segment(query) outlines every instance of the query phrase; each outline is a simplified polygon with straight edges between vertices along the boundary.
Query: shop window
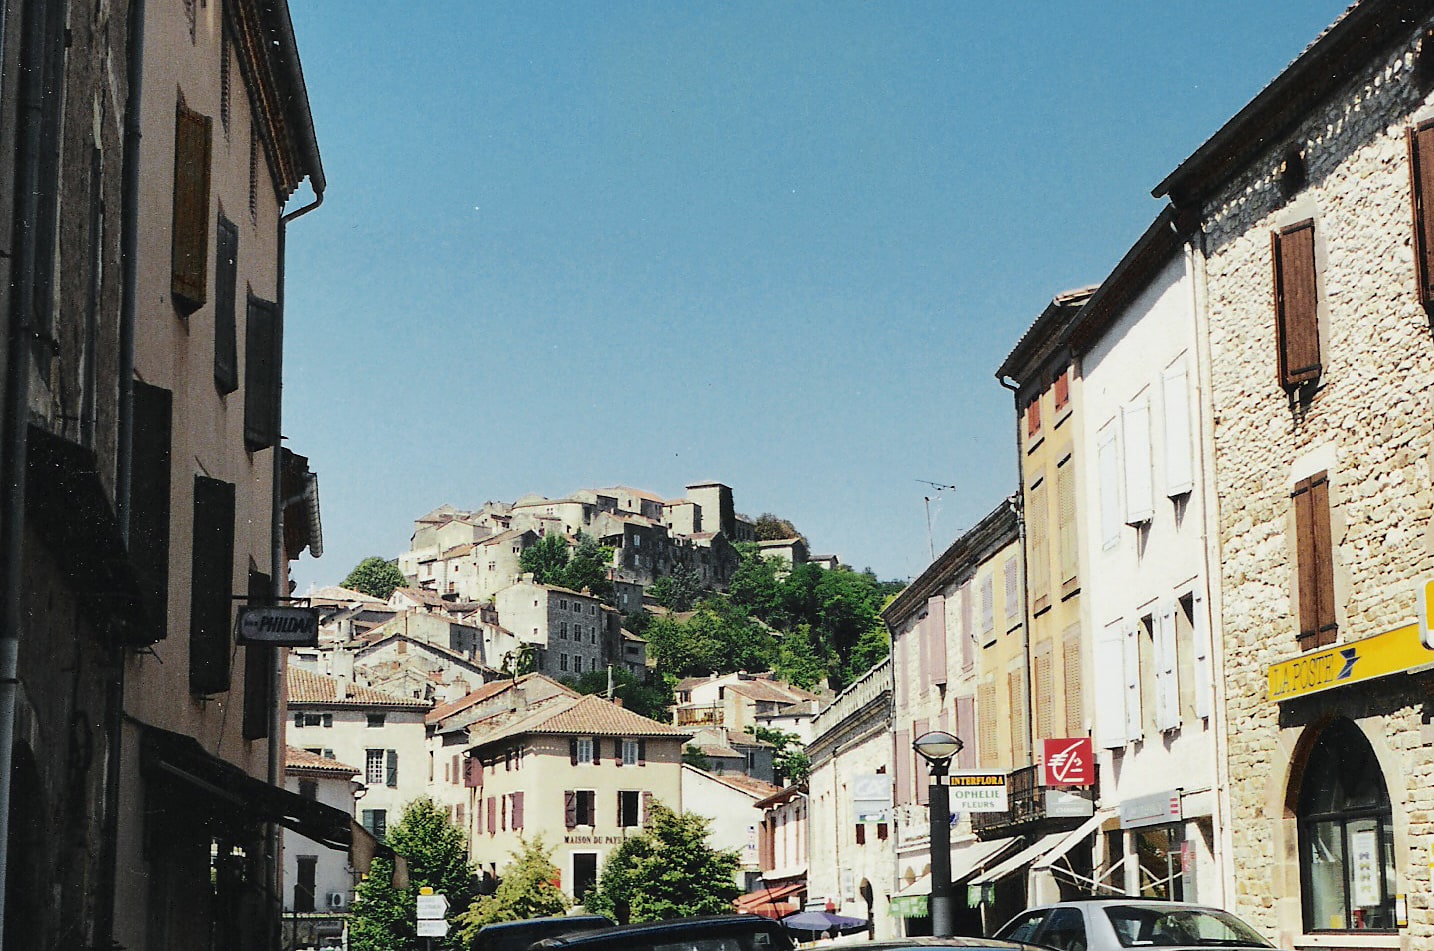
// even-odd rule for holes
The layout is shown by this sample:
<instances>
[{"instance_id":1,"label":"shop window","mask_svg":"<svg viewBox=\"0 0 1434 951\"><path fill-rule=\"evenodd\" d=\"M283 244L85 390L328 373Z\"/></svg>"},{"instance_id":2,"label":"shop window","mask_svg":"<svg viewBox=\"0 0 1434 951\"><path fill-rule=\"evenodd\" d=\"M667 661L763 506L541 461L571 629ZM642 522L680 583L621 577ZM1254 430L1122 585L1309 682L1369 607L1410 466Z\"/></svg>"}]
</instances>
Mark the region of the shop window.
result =
<instances>
[{"instance_id":1,"label":"shop window","mask_svg":"<svg viewBox=\"0 0 1434 951\"><path fill-rule=\"evenodd\" d=\"M1141 896L1147 898L1178 901L1185 900L1184 881L1184 830L1182 825L1171 824L1141 828L1133 831L1132 836L1141 870Z\"/></svg>"},{"instance_id":2,"label":"shop window","mask_svg":"<svg viewBox=\"0 0 1434 951\"><path fill-rule=\"evenodd\" d=\"M1380 767L1366 738L1352 722L1339 719L1328 726L1315 741L1302 775L1297 808L1303 918L1306 931L1396 930L1395 895L1397 889L1390 801Z\"/></svg>"}]
</instances>

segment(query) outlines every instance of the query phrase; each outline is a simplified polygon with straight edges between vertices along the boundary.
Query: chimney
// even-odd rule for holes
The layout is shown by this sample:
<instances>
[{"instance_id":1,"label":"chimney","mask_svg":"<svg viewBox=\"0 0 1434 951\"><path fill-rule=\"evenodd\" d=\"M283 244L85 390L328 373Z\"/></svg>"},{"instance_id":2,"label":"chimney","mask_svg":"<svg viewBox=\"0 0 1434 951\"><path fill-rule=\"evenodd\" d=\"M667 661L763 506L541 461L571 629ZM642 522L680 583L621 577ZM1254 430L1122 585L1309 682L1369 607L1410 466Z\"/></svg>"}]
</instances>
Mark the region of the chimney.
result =
<instances>
[{"instance_id":1,"label":"chimney","mask_svg":"<svg viewBox=\"0 0 1434 951\"><path fill-rule=\"evenodd\" d=\"M615 706L619 707L623 707L623 701L621 697L614 697L610 700Z\"/></svg>"}]
</instances>

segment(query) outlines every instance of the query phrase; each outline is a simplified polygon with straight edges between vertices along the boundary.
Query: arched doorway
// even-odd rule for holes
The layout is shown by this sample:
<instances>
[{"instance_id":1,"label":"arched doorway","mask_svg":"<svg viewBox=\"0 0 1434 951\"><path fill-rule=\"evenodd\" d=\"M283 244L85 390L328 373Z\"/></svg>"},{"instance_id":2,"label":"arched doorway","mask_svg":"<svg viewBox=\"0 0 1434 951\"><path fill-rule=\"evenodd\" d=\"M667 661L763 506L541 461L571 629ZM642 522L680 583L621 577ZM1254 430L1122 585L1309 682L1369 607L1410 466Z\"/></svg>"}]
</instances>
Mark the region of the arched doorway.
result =
<instances>
[{"instance_id":1,"label":"arched doorway","mask_svg":"<svg viewBox=\"0 0 1434 951\"><path fill-rule=\"evenodd\" d=\"M1306 931L1396 931L1395 909L1396 879L1391 805L1384 777L1372 747L1360 729L1348 719L1336 719L1326 726L1314 740L1299 776L1296 804L1303 925Z\"/></svg>"}]
</instances>

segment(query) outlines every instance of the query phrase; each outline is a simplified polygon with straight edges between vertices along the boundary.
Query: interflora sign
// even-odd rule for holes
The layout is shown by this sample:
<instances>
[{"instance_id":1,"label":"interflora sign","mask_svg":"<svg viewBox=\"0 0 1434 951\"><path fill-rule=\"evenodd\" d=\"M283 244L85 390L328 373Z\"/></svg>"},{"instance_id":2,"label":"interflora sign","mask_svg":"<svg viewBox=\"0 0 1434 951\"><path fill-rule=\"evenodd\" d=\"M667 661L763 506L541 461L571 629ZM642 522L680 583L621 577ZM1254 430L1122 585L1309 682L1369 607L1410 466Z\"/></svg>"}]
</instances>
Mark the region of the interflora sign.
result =
<instances>
[{"instance_id":1,"label":"interflora sign","mask_svg":"<svg viewBox=\"0 0 1434 951\"><path fill-rule=\"evenodd\" d=\"M1008 810L1007 777L1003 772L953 771L944 780L950 786L949 803L952 811L975 812L1003 812Z\"/></svg>"}]
</instances>

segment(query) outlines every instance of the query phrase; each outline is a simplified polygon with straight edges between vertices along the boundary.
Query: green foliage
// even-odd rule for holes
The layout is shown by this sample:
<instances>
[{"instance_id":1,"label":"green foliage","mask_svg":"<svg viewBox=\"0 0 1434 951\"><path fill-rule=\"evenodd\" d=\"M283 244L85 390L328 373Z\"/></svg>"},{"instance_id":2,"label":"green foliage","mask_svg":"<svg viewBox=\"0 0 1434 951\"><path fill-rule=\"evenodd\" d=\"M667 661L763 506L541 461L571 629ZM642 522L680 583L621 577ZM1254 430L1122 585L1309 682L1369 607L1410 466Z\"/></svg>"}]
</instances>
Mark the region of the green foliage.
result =
<instances>
[{"instance_id":1,"label":"green foliage","mask_svg":"<svg viewBox=\"0 0 1434 951\"><path fill-rule=\"evenodd\" d=\"M594 596L611 603L613 587L608 575L614 549L598 544L589 534L578 532L576 546L570 549L566 540L559 534L545 535L536 543L523 551L520 557L520 570L525 573L531 573L537 583L561 587L580 592L586 589Z\"/></svg>"},{"instance_id":2,"label":"green foliage","mask_svg":"<svg viewBox=\"0 0 1434 951\"><path fill-rule=\"evenodd\" d=\"M350 919L350 951L405 951L417 941L415 928L416 900L420 888L426 886L447 897L451 907L465 908L476 894L476 881L468 861L464 833L449 823L446 815L432 800L424 796L407 805L400 821L389 829L384 841L408 860L409 886L399 890L391 885L392 862L375 857L369 874L359 883ZM435 948L456 949L465 947L452 932L447 939L435 939Z\"/></svg>"},{"instance_id":3,"label":"green foliage","mask_svg":"<svg viewBox=\"0 0 1434 951\"><path fill-rule=\"evenodd\" d=\"M397 565L378 556L369 556L358 563L341 583L342 587L367 594L373 597L385 600L389 598L395 588L402 587L408 583Z\"/></svg>"},{"instance_id":4,"label":"green foliage","mask_svg":"<svg viewBox=\"0 0 1434 951\"><path fill-rule=\"evenodd\" d=\"M701 604L696 611L685 617L666 616L652 619L644 636L648 642L648 650L660 673L677 677L705 675L713 671L764 670L769 667L776 654L776 643L771 632L727 599L711 598Z\"/></svg>"},{"instance_id":5,"label":"green foliage","mask_svg":"<svg viewBox=\"0 0 1434 951\"><path fill-rule=\"evenodd\" d=\"M757 739L769 743L775 748L774 759L774 767L781 785L792 785L805 782L810 774L810 761L798 736L787 731L759 726L747 726L746 731Z\"/></svg>"},{"instance_id":6,"label":"green foliage","mask_svg":"<svg viewBox=\"0 0 1434 951\"><path fill-rule=\"evenodd\" d=\"M682 752L681 761L685 764L707 771L711 771L712 765L709 759L701 749L692 745L685 745Z\"/></svg>"},{"instance_id":7,"label":"green foliage","mask_svg":"<svg viewBox=\"0 0 1434 951\"><path fill-rule=\"evenodd\" d=\"M754 528L755 536L758 541L775 540L782 540L796 537L800 537L800 533L790 521L781 518L771 513L763 513L754 521Z\"/></svg>"},{"instance_id":8,"label":"green foliage","mask_svg":"<svg viewBox=\"0 0 1434 951\"><path fill-rule=\"evenodd\" d=\"M663 920L671 918L730 912L732 900L741 892L734 879L741 862L736 851L714 850L708 844L710 820L691 813L676 813L654 801L646 831L627 839L607 857L599 882L586 898L588 910L609 915L621 923Z\"/></svg>"},{"instance_id":9,"label":"green foliage","mask_svg":"<svg viewBox=\"0 0 1434 951\"><path fill-rule=\"evenodd\" d=\"M704 589L696 572L684 565L679 565L670 574L659 578L647 589L647 593L660 605L673 611L684 612L690 610L703 595Z\"/></svg>"},{"instance_id":10,"label":"green foliage","mask_svg":"<svg viewBox=\"0 0 1434 951\"><path fill-rule=\"evenodd\" d=\"M622 700L625 707L641 715L660 722L670 722L669 708L673 701L671 688L660 678L645 682L624 668L613 667L612 672L614 695ZM594 695L606 694L608 683L608 672L603 670L585 672L578 677L567 679L565 683L580 693Z\"/></svg>"},{"instance_id":11,"label":"green foliage","mask_svg":"<svg viewBox=\"0 0 1434 951\"><path fill-rule=\"evenodd\" d=\"M461 947L468 947L481 926L492 923L561 915L571 906L571 902L555 883L560 873L551 860L551 851L539 837L531 841L521 838L519 849L511 853L511 860L500 872L498 885L493 894L479 897L455 917L454 922Z\"/></svg>"}]
</instances>

